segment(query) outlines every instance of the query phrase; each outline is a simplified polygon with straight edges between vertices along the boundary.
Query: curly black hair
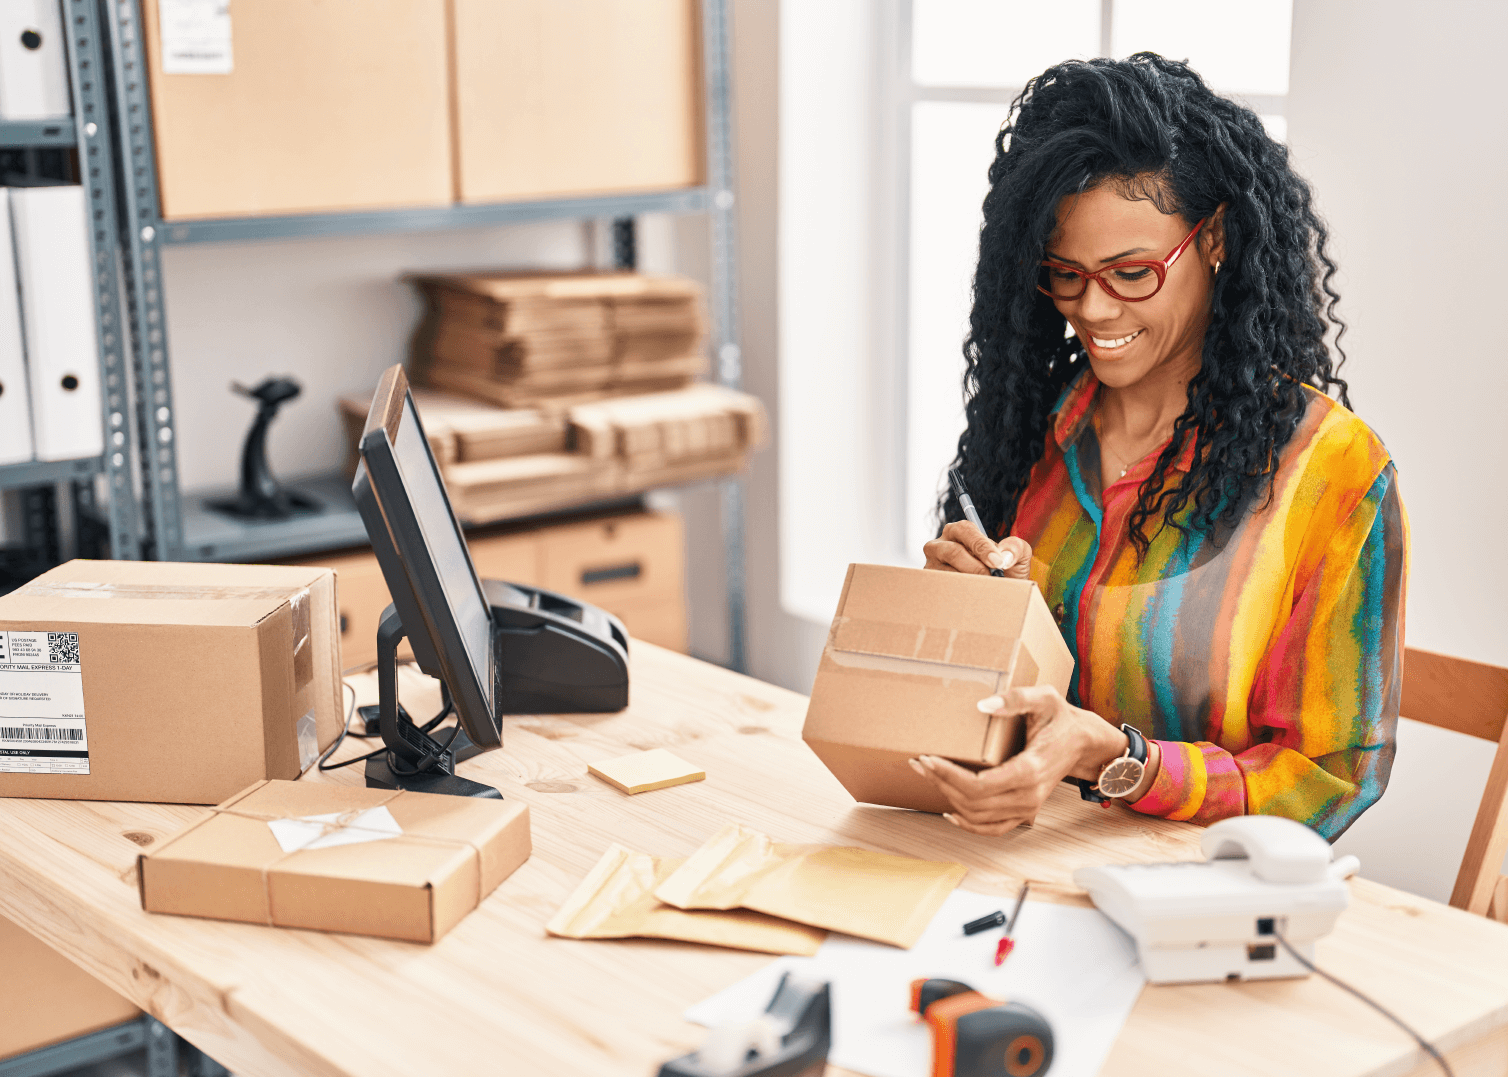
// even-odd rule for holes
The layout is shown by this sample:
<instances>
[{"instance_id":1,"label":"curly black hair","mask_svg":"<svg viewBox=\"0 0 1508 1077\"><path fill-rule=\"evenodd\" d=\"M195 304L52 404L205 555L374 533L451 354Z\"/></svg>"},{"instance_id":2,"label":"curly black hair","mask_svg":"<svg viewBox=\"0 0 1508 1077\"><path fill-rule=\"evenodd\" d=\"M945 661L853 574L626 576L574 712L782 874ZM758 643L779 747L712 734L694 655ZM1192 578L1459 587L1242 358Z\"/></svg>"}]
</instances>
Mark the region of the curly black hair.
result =
<instances>
[{"instance_id":1,"label":"curly black hair","mask_svg":"<svg viewBox=\"0 0 1508 1077\"><path fill-rule=\"evenodd\" d=\"M1145 51L1123 60L1067 61L1032 79L1013 103L990 168L969 332L964 343L966 428L958 440L956 461L989 534L1008 533L1033 466L1043 455L1050 411L1064 390L1089 362L1050 298L1037 291L1039 267L1062 198L1111 181L1128 197L1149 199L1164 213L1178 214L1191 225L1225 203L1223 271L1215 278L1200 370L1188 385L1188 405L1140 492L1130 523L1132 540L1143 557L1149 545L1144 526L1155 517L1185 534L1226 530L1268 485L1278 454L1293 435L1306 408L1304 382L1349 404L1346 383L1337 376L1344 325L1336 315L1335 265L1326 252L1327 228L1314 210L1309 186L1290 166L1287 148L1270 138L1255 112L1213 92L1189 66ZM1194 465L1180 483L1166 484L1167 473L1192 437L1198 449ZM962 517L950 490L938 502L943 521ZM1327 321L1337 327L1335 364L1326 343Z\"/></svg>"}]
</instances>

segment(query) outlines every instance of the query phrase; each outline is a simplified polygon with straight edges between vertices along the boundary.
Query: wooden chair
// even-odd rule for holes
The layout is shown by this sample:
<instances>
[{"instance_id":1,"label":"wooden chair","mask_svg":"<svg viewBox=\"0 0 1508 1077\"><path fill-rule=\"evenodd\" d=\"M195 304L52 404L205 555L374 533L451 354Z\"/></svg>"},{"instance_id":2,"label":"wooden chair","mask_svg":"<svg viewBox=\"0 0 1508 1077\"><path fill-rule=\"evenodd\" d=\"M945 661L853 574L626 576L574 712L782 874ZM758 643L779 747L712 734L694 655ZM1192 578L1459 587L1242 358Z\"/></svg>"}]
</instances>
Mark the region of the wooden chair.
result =
<instances>
[{"instance_id":1,"label":"wooden chair","mask_svg":"<svg viewBox=\"0 0 1508 1077\"><path fill-rule=\"evenodd\" d=\"M1450 905L1508 923L1508 878L1499 871L1508 849L1508 669L1407 647L1404 661L1401 712L1406 718L1496 742L1497 749L1450 901Z\"/></svg>"}]
</instances>

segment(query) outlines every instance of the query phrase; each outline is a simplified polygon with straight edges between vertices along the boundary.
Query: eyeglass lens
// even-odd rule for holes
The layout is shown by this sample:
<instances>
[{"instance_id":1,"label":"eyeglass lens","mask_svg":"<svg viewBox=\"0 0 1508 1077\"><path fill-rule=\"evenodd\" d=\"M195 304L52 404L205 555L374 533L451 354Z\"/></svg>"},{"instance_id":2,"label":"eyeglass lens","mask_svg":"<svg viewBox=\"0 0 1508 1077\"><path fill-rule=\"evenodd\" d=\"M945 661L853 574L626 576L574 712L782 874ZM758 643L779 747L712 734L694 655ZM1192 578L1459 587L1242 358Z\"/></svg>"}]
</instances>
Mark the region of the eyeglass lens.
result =
<instances>
[{"instance_id":1,"label":"eyeglass lens","mask_svg":"<svg viewBox=\"0 0 1508 1077\"><path fill-rule=\"evenodd\" d=\"M1122 267L1111 267L1098 278L1106 283L1114 294L1126 299L1142 299L1150 296L1158 290L1160 283L1157 273L1149 266L1130 265ZM1069 300L1079 298L1089 283L1087 279L1065 269L1052 266L1042 266L1041 271L1040 286L1057 299Z\"/></svg>"}]
</instances>

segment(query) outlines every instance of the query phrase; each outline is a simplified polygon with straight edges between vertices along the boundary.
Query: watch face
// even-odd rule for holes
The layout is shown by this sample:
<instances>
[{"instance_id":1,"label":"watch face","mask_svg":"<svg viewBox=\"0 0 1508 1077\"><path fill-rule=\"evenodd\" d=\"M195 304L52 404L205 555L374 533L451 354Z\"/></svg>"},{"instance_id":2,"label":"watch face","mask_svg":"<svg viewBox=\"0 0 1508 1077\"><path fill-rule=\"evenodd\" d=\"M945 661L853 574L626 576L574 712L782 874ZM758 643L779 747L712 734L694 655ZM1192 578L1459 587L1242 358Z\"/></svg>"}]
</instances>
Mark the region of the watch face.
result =
<instances>
[{"instance_id":1,"label":"watch face","mask_svg":"<svg viewBox=\"0 0 1508 1077\"><path fill-rule=\"evenodd\" d=\"M1142 779L1144 772L1144 763L1129 757L1120 757L1108 764L1101 773L1098 784L1099 792L1108 797L1122 797L1131 792Z\"/></svg>"}]
</instances>

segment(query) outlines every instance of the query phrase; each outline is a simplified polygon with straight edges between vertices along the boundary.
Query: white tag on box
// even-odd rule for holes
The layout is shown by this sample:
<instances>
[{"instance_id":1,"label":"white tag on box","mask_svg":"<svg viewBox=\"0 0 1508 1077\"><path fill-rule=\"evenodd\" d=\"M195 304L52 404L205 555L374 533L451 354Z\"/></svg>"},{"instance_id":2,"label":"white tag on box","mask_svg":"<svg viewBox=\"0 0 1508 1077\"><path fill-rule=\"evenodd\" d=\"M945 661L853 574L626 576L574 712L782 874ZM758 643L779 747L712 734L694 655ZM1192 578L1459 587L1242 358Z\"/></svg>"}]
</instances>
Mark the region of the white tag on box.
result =
<instances>
[{"instance_id":1,"label":"white tag on box","mask_svg":"<svg viewBox=\"0 0 1508 1077\"><path fill-rule=\"evenodd\" d=\"M328 813L310 816L269 820L268 825L284 852L288 853L385 840L402 836L403 830L386 806L379 806L359 812L342 823L343 813Z\"/></svg>"},{"instance_id":2,"label":"white tag on box","mask_svg":"<svg viewBox=\"0 0 1508 1077\"><path fill-rule=\"evenodd\" d=\"M232 74L233 68L232 27L229 0L160 0L159 13L162 65L165 74Z\"/></svg>"}]
</instances>

